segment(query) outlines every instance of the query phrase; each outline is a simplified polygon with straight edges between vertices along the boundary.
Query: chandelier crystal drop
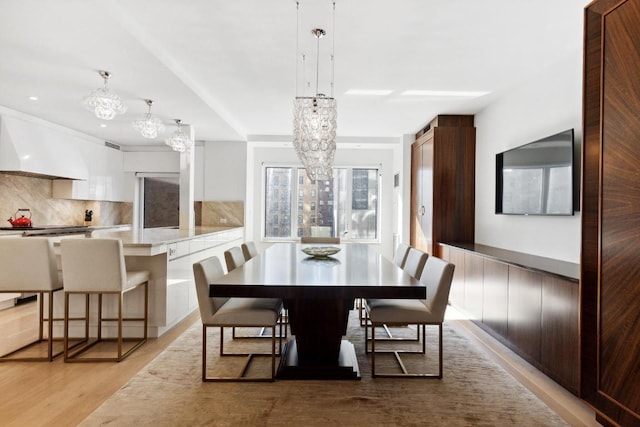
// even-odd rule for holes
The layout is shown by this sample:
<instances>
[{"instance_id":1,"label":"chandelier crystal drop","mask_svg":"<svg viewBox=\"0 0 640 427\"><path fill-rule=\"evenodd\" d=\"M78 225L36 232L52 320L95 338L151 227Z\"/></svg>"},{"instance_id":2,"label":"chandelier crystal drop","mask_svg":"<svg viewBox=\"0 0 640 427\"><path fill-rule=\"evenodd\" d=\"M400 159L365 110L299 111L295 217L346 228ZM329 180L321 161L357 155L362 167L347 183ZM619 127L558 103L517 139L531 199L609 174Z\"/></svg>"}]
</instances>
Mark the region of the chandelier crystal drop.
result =
<instances>
[{"instance_id":1,"label":"chandelier crystal drop","mask_svg":"<svg viewBox=\"0 0 640 427\"><path fill-rule=\"evenodd\" d=\"M83 98L83 104L88 110L93 111L97 118L105 120L111 120L118 114L122 114L126 112L127 108L122 102L119 96L107 87L107 82L111 74L107 71L100 70L99 73L104 80L104 86L93 91Z\"/></svg>"},{"instance_id":2,"label":"chandelier crystal drop","mask_svg":"<svg viewBox=\"0 0 640 427\"><path fill-rule=\"evenodd\" d=\"M325 29L315 28L311 32L316 39L316 83L314 96L296 96L294 101L293 118L293 145L300 160L305 168L307 176L313 180L328 180L333 178L333 171L332 167L336 148L337 104L335 99L318 92L320 52L320 39L326 35ZM332 51L331 58L331 90L333 93L333 77L334 55ZM335 33L335 2L333 2L334 35ZM301 55L304 69L305 55ZM296 47L296 57L301 54ZM296 67L296 80L298 75L298 71ZM297 3L298 12L299 14L299 3Z\"/></svg>"},{"instance_id":3,"label":"chandelier crystal drop","mask_svg":"<svg viewBox=\"0 0 640 427\"><path fill-rule=\"evenodd\" d=\"M184 132L182 128L180 119L175 119L178 128L170 137L166 138L165 143L175 151L184 152L190 149L193 145L193 140Z\"/></svg>"},{"instance_id":4,"label":"chandelier crystal drop","mask_svg":"<svg viewBox=\"0 0 640 427\"><path fill-rule=\"evenodd\" d=\"M151 139L156 138L159 134L165 130L165 126L161 120L157 117L151 114L151 106L153 105L153 101L149 99L144 100L148 106L148 113L133 122L132 124L135 129L140 132L143 137Z\"/></svg>"}]
</instances>

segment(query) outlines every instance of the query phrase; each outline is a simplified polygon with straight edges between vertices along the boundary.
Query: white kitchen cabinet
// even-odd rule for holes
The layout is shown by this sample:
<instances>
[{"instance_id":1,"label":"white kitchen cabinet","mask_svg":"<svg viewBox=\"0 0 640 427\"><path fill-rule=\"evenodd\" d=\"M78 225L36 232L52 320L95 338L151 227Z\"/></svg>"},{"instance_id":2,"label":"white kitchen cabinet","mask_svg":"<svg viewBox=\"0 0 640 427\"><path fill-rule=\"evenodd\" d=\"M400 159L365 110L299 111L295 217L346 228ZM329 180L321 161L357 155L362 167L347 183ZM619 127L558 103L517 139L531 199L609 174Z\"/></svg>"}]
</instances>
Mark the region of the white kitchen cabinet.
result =
<instances>
[{"instance_id":1,"label":"white kitchen cabinet","mask_svg":"<svg viewBox=\"0 0 640 427\"><path fill-rule=\"evenodd\" d=\"M55 198L82 200L115 201L133 201L134 187L135 178L134 173L123 172L123 155L120 151L107 147L94 145L93 147L86 147L83 151L83 156L90 167L88 180L77 180L59 179L53 180L52 195Z\"/></svg>"}]
</instances>

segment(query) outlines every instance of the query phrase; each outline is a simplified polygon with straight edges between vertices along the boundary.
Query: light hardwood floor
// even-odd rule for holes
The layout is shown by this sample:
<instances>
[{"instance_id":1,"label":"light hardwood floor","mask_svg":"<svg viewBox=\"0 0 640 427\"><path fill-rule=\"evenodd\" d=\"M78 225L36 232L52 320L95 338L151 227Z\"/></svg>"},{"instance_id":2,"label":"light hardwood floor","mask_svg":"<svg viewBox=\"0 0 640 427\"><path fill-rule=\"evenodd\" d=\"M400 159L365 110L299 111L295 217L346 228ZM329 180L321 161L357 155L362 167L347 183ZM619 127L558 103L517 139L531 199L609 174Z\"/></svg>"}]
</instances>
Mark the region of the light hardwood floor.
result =
<instances>
[{"instance_id":1,"label":"light hardwood floor","mask_svg":"<svg viewBox=\"0 0 640 427\"><path fill-rule=\"evenodd\" d=\"M52 362L12 362L0 363L0 389L2 393L0 400L0 426L75 426L91 413L141 369L161 352L200 317L195 311L171 330L157 339L151 339L121 363L88 363L72 364L64 363L61 356ZM594 413L588 405L542 374L512 352L490 337L470 321L466 320L450 307L447 312L447 320L455 323L460 331L484 352L504 368L573 426L600 426L595 420ZM35 302L0 311L0 331L16 330L16 323L24 325L25 319L35 315ZM19 334L9 334L15 339L22 339ZM6 345L6 340L0 343Z\"/></svg>"},{"instance_id":2,"label":"light hardwood floor","mask_svg":"<svg viewBox=\"0 0 640 427\"><path fill-rule=\"evenodd\" d=\"M149 339L146 343L124 360L118 363L64 363L61 356L51 362L0 362L0 425L5 427L14 426L75 426L120 388L134 375L161 352L194 322L199 320L199 315L196 311L158 339ZM35 302L0 311L0 331L6 331L18 319L24 320L28 315L35 316Z\"/></svg>"}]
</instances>

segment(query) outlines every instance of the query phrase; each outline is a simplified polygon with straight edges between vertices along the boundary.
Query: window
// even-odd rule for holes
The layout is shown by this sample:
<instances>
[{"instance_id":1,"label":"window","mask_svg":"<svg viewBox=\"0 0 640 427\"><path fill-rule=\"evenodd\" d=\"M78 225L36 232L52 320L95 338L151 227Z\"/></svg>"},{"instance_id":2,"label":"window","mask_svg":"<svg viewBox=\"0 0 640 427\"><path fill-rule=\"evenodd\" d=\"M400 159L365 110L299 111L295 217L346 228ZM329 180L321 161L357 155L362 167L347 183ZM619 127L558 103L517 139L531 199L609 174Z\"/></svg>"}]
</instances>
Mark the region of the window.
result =
<instances>
[{"instance_id":1,"label":"window","mask_svg":"<svg viewBox=\"0 0 640 427\"><path fill-rule=\"evenodd\" d=\"M290 239L303 236L338 236L345 240L377 240L379 236L378 200L380 183L378 170L374 168L334 168L334 178L328 181L312 181L307 178L304 169L288 167L265 167L264 206L266 212L264 225L264 237L268 239ZM291 219L297 219L297 223L291 223Z\"/></svg>"},{"instance_id":2,"label":"window","mask_svg":"<svg viewBox=\"0 0 640 427\"><path fill-rule=\"evenodd\" d=\"M290 219L291 205L291 199L290 195L292 186L293 172L290 168L269 168L266 172L265 180L271 184L266 191L268 195L265 199L265 216L264 220L265 228L269 230L270 235L274 237L286 237L290 236L292 231ZM280 197L273 195L278 193ZM281 197L286 194L288 197Z\"/></svg>"}]
</instances>

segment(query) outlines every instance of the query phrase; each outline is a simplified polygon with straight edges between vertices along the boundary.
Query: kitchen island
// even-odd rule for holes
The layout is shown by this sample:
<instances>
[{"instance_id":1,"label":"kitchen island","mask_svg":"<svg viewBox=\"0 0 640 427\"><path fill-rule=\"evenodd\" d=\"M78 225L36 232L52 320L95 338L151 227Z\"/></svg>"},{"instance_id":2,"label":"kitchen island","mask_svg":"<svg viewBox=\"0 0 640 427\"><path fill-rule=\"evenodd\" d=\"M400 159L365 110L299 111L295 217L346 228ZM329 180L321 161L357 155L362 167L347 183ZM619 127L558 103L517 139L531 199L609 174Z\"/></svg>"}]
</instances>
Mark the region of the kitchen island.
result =
<instances>
[{"instance_id":1,"label":"kitchen island","mask_svg":"<svg viewBox=\"0 0 640 427\"><path fill-rule=\"evenodd\" d=\"M223 259L223 252L233 246L239 246L243 241L244 227L196 227L188 230L173 228L157 228L121 230L117 229L95 229L86 238L115 238L122 239L127 268L131 270L148 270L152 274L149 286L149 318L148 333L150 337L158 337L168 330L196 309L198 305L191 264L214 255ZM142 314L143 291L134 290L126 295L124 308L126 317L134 317ZM79 297L71 302L71 315L81 315L84 311L83 299ZM125 325L124 336L140 336L140 325ZM115 313L117 306L116 302L105 299L104 306L106 314ZM104 325L105 336L115 336L115 325ZM71 327L71 333L80 336L83 332L80 324ZM58 297L62 303L62 295L56 295L56 313L62 314L62 305L57 302ZM85 238L83 234L61 238Z\"/></svg>"}]
</instances>

